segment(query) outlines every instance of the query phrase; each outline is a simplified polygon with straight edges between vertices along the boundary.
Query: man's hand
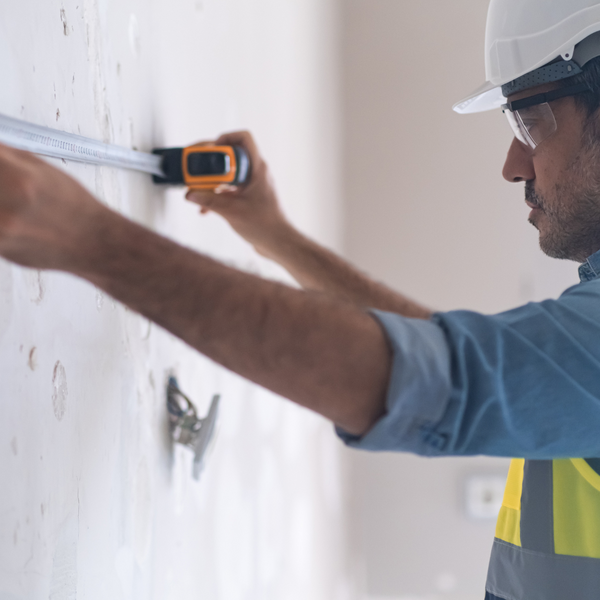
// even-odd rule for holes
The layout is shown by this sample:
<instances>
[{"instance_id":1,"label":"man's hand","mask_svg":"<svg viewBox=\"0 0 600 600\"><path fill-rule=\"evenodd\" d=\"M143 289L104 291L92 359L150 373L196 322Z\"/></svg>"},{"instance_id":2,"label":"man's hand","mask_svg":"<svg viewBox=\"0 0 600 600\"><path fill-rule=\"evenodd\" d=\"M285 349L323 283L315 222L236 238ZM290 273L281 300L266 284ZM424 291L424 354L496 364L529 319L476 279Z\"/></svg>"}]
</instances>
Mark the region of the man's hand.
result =
<instances>
[{"instance_id":1,"label":"man's hand","mask_svg":"<svg viewBox=\"0 0 600 600\"><path fill-rule=\"evenodd\" d=\"M91 243L90 232L98 234L102 214L110 212L73 179L32 154L0 145L0 255L21 265L41 269L56 269L78 273L86 270L84 245Z\"/></svg>"},{"instance_id":2,"label":"man's hand","mask_svg":"<svg viewBox=\"0 0 600 600\"><path fill-rule=\"evenodd\" d=\"M259 153L253 138L249 132L237 132L223 135L215 142L217 145L242 146L248 154L251 162L251 178L249 183L242 187L223 185L215 191L195 190L189 191L186 196L188 200L201 206L201 213L205 214L212 211L224 217L236 232L253 245L257 252L277 261L277 248L290 233L291 227L281 210L267 165Z\"/></svg>"},{"instance_id":3,"label":"man's hand","mask_svg":"<svg viewBox=\"0 0 600 600\"><path fill-rule=\"evenodd\" d=\"M399 313L408 317L428 319L431 315L431 310L373 280L337 255L306 237L288 222L282 212L265 162L260 155L251 134L247 132L237 132L221 136L215 143L227 145L240 145L248 152L252 165L251 179L248 185L239 188L224 186L216 192L208 191L188 191L187 199L200 205L202 213L213 211L225 218L236 232L253 245L258 252L283 266L304 289L319 291L361 307L377 308Z\"/></svg>"}]
</instances>

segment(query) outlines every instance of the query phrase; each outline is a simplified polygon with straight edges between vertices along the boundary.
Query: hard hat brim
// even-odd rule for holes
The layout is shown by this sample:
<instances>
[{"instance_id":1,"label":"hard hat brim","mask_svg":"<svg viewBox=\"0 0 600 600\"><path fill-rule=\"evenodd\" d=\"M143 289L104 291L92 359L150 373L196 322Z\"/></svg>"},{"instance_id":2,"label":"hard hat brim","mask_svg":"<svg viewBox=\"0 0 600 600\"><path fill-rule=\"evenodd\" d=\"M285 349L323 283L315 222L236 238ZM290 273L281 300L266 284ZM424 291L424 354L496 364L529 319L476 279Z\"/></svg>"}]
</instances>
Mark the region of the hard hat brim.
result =
<instances>
[{"instance_id":1,"label":"hard hat brim","mask_svg":"<svg viewBox=\"0 0 600 600\"><path fill-rule=\"evenodd\" d=\"M460 114L469 114L487 111L499 108L506 102L505 97L503 96L501 86L488 81L486 82L466 98L454 105L453 110Z\"/></svg>"}]
</instances>

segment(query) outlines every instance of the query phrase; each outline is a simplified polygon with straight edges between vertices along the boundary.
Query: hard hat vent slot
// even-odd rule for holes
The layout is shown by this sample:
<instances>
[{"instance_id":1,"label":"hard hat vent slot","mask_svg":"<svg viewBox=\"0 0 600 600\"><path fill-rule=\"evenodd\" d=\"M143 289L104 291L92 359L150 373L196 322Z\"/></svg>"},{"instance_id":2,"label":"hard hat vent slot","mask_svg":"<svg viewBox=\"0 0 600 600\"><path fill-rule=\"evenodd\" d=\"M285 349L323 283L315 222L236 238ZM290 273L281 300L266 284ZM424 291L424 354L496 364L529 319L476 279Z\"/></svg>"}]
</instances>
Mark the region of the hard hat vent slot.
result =
<instances>
[{"instance_id":1,"label":"hard hat vent slot","mask_svg":"<svg viewBox=\"0 0 600 600\"><path fill-rule=\"evenodd\" d=\"M581 73L582 69L573 61L565 61L558 58L558 61L537 69L502 86L502 92L505 97L536 86L554 82L574 76Z\"/></svg>"}]
</instances>

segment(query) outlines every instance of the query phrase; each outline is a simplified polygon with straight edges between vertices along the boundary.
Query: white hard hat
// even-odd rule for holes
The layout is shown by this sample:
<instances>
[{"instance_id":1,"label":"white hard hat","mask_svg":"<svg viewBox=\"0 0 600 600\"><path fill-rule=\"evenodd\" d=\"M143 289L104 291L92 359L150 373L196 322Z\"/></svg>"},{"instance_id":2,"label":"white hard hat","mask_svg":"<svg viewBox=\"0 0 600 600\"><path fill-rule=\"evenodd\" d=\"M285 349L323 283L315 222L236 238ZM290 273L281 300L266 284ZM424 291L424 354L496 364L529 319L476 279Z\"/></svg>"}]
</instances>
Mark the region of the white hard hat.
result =
<instances>
[{"instance_id":1,"label":"white hard hat","mask_svg":"<svg viewBox=\"0 0 600 600\"><path fill-rule=\"evenodd\" d=\"M587 62L600 54L600 0L491 0L487 20L485 49L486 83L453 107L455 111L462 114L480 112L500 107L505 102L504 97L530 87L566 78L578 74Z\"/></svg>"}]
</instances>

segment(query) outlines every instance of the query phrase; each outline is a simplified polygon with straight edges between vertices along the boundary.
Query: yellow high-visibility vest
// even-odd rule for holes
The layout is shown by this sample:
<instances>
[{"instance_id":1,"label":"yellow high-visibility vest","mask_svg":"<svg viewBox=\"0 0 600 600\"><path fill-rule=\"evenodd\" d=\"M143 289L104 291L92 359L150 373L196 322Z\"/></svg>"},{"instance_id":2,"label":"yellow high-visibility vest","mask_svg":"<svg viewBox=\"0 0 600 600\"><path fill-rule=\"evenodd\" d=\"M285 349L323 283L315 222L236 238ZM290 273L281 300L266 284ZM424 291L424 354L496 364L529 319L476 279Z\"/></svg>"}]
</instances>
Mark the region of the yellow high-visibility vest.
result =
<instances>
[{"instance_id":1,"label":"yellow high-visibility vest","mask_svg":"<svg viewBox=\"0 0 600 600\"><path fill-rule=\"evenodd\" d=\"M600 599L600 459L523 460L513 458L509 471L502 507L499 514L486 587L490 594L512 600L583 600Z\"/></svg>"}]
</instances>

